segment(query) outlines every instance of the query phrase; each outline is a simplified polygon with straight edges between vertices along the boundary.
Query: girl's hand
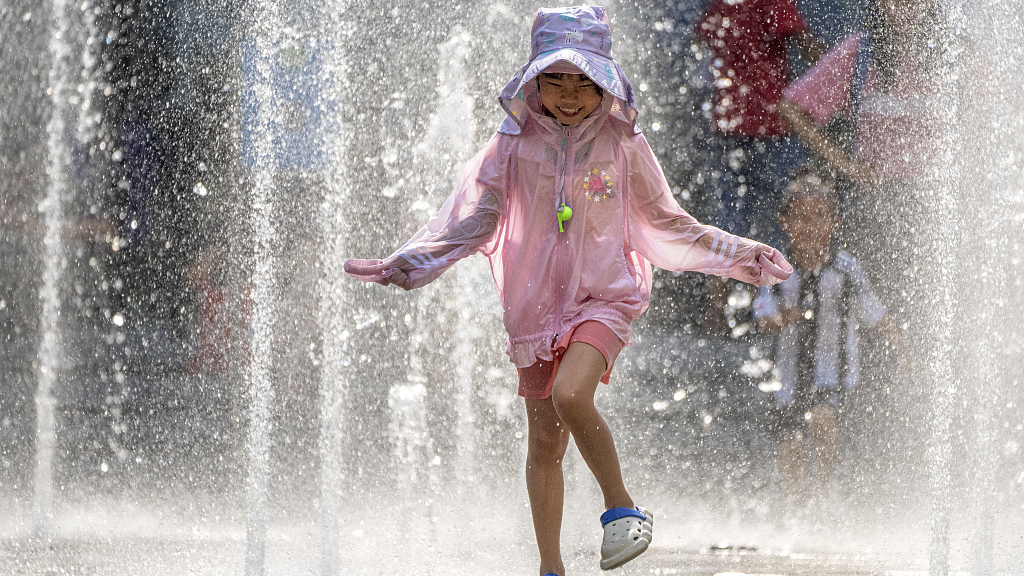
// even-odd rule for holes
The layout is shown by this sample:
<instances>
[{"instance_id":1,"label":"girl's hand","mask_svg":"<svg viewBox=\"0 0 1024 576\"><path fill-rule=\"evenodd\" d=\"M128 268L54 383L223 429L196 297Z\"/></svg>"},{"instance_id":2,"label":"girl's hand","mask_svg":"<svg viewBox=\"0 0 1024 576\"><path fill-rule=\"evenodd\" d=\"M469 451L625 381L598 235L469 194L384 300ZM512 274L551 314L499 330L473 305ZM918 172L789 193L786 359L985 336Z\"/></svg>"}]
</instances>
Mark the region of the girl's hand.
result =
<instances>
[{"instance_id":1,"label":"girl's hand","mask_svg":"<svg viewBox=\"0 0 1024 576\"><path fill-rule=\"evenodd\" d=\"M344 264L344 271L362 281L378 283L385 286L394 284L406 290L410 290L412 286L409 276L394 264L388 264L380 260L368 260L348 259Z\"/></svg>"},{"instance_id":2,"label":"girl's hand","mask_svg":"<svg viewBox=\"0 0 1024 576\"><path fill-rule=\"evenodd\" d=\"M782 255L781 253L774 249L766 246L757 254L757 262L759 270L759 280L762 285L767 285L776 284L789 278L793 273L794 269Z\"/></svg>"},{"instance_id":3,"label":"girl's hand","mask_svg":"<svg viewBox=\"0 0 1024 576\"><path fill-rule=\"evenodd\" d=\"M386 286L390 283L388 279L392 273L390 267L387 267L382 260L369 260L349 259L344 262L344 271L349 274L361 280L371 282L376 282Z\"/></svg>"},{"instance_id":4,"label":"girl's hand","mask_svg":"<svg viewBox=\"0 0 1024 576\"><path fill-rule=\"evenodd\" d=\"M390 282L389 283L397 286L407 291L412 289L412 283L407 274L397 267L390 269L391 274L389 278Z\"/></svg>"}]
</instances>

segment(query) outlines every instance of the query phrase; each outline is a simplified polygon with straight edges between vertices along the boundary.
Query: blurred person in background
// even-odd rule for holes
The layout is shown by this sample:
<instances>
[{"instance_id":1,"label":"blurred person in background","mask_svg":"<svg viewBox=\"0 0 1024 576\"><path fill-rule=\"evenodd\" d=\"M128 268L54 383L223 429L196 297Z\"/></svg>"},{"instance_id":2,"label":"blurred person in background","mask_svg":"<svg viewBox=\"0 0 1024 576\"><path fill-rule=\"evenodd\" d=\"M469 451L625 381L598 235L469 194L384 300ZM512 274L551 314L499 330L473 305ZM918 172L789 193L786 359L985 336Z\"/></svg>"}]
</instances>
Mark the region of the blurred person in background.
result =
<instances>
[{"instance_id":1,"label":"blurred person in background","mask_svg":"<svg viewBox=\"0 0 1024 576\"><path fill-rule=\"evenodd\" d=\"M761 288L754 306L759 330L778 334L775 358L781 386L774 394L775 407L770 424L771 431L778 441L779 472L788 497L798 506L805 505L812 494L827 491L834 473L839 453L839 431L845 396L857 386L860 376L860 328L874 329L895 345L901 346L899 331L890 320L858 260L837 245L836 234L841 224L835 190L815 175L808 173L795 178L786 191L778 222L790 241L788 254L795 269L794 275L780 284Z\"/></svg>"}]
</instances>

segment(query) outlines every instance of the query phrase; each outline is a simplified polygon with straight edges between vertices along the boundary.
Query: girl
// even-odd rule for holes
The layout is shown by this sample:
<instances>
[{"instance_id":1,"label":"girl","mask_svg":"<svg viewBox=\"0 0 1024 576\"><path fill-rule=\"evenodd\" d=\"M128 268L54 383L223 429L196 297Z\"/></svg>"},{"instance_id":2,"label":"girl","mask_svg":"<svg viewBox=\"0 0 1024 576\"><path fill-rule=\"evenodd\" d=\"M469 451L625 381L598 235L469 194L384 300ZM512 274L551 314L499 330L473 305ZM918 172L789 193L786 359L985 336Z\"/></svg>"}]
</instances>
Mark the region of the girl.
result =
<instances>
[{"instance_id":1,"label":"girl","mask_svg":"<svg viewBox=\"0 0 1024 576\"><path fill-rule=\"evenodd\" d=\"M613 364L622 347L631 343L630 325L649 305L652 263L668 269L723 275L759 285L778 283L793 272L787 261L773 248L702 225L679 207L645 138L635 126L637 107L629 81L612 57L608 17L600 6L540 9L531 28L531 58L498 96L507 118L485 148L471 160L455 190L435 216L401 248L384 260L348 260L345 271L362 280L411 289L428 284L458 260L481 251L489 258L503 308L508 354L519 371L519 394L524 397L528 414L527 484L543 575L565 576L559 545L564 486L561 462L571 433L604 497L602 569L616 568L644 552L652 539L653 515L636 505L624 485L612 434L593 402L598 382L608 383Z\"/></svg>"}]
</instances>

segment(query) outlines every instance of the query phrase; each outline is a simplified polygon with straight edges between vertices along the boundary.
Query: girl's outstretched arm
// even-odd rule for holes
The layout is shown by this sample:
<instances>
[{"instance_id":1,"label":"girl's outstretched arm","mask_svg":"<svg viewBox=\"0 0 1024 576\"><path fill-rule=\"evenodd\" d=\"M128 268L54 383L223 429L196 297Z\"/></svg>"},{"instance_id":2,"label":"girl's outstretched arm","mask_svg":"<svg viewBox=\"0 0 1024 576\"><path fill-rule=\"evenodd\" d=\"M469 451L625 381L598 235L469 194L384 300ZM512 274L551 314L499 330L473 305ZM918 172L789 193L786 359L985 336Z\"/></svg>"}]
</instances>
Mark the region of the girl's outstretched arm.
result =
<instances>
[{"instance_id":1,"label":"girl's outstretched arm","mask_svg":"<svg viewBox=\"0 0 1024 576\"><path fill-rule=\"evenodd\" d=\"M364 260L350 259L345 262L345 271L357 279L388 285L396 285L407 290L422 287L435 279L457 261L482 250L495 234L500 217L497 193L486 189L471 214L459 220L452 205L459 195L457 191L434 218L398 250L383 260Z\"/></svg>"},{"instance_id":2,"label":"girl's outstretched arm","mask_svg":"<svg viewBox=\"0 0 1024 576\"><path fill-rule=\"evenodd\" d=\"M793 268L778 251L764 244L727 233L715 227L702 224L680 207L673 196L656 158L642 134L632 138L628 157L629 213L629 240L631 247L656 266L673 271L694 271L732 278L760 286L781 282L792 274Z\"/></svg>"},{"instance_id":3,"label":"girl's outstretched arm","mask_svg":"<svg viewBox=\"0 0 1024 576\"><path fill-rule=\"evenodd\" d=\"M348 260L345 264L345 271L359 280L397 286L407 290L424 286L435 279L457 261L478 252L489 250L494 243L505 209L505 182L509 143L505 137L497 136L468 163L456 188L436 214L409 240L400 248L383 260Z\"/></svg>"}]
</instances>

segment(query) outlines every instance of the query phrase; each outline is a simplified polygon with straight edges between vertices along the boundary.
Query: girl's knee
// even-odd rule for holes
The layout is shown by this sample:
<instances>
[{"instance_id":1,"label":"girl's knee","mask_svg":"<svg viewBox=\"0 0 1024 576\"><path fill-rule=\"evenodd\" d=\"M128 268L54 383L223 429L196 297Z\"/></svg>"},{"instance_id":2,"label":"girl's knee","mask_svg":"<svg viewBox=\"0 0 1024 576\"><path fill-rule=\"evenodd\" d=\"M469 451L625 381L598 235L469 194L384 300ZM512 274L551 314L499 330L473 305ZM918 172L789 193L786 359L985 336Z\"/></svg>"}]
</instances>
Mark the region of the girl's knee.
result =
<instances>
[{"instance_id":1,"label":"girl's knee","mask_svg":"<svg viewBox=\"0 0 1024 576\"><path fill-rule=\"evenodd\" d=\"M560 459L566 450L568 442L568 431L564 429L564 426L554 424L549 426L535 426L530 428L528 436L528 448L531 455L547 458Z\"/></svg>"},{"instance_id":2,"label":"girl's knee","mask_svg":"<svg viewBox=\"0 0 1024 576\"><path fill-rule=\"evenodd\" d=\"M552 400L556 410L563 421L570 422L580 415L595 410L593 395L581 387L569 385L563 385L559 386L557 381L552 393Z\"/></svg>"}]
</instances>

